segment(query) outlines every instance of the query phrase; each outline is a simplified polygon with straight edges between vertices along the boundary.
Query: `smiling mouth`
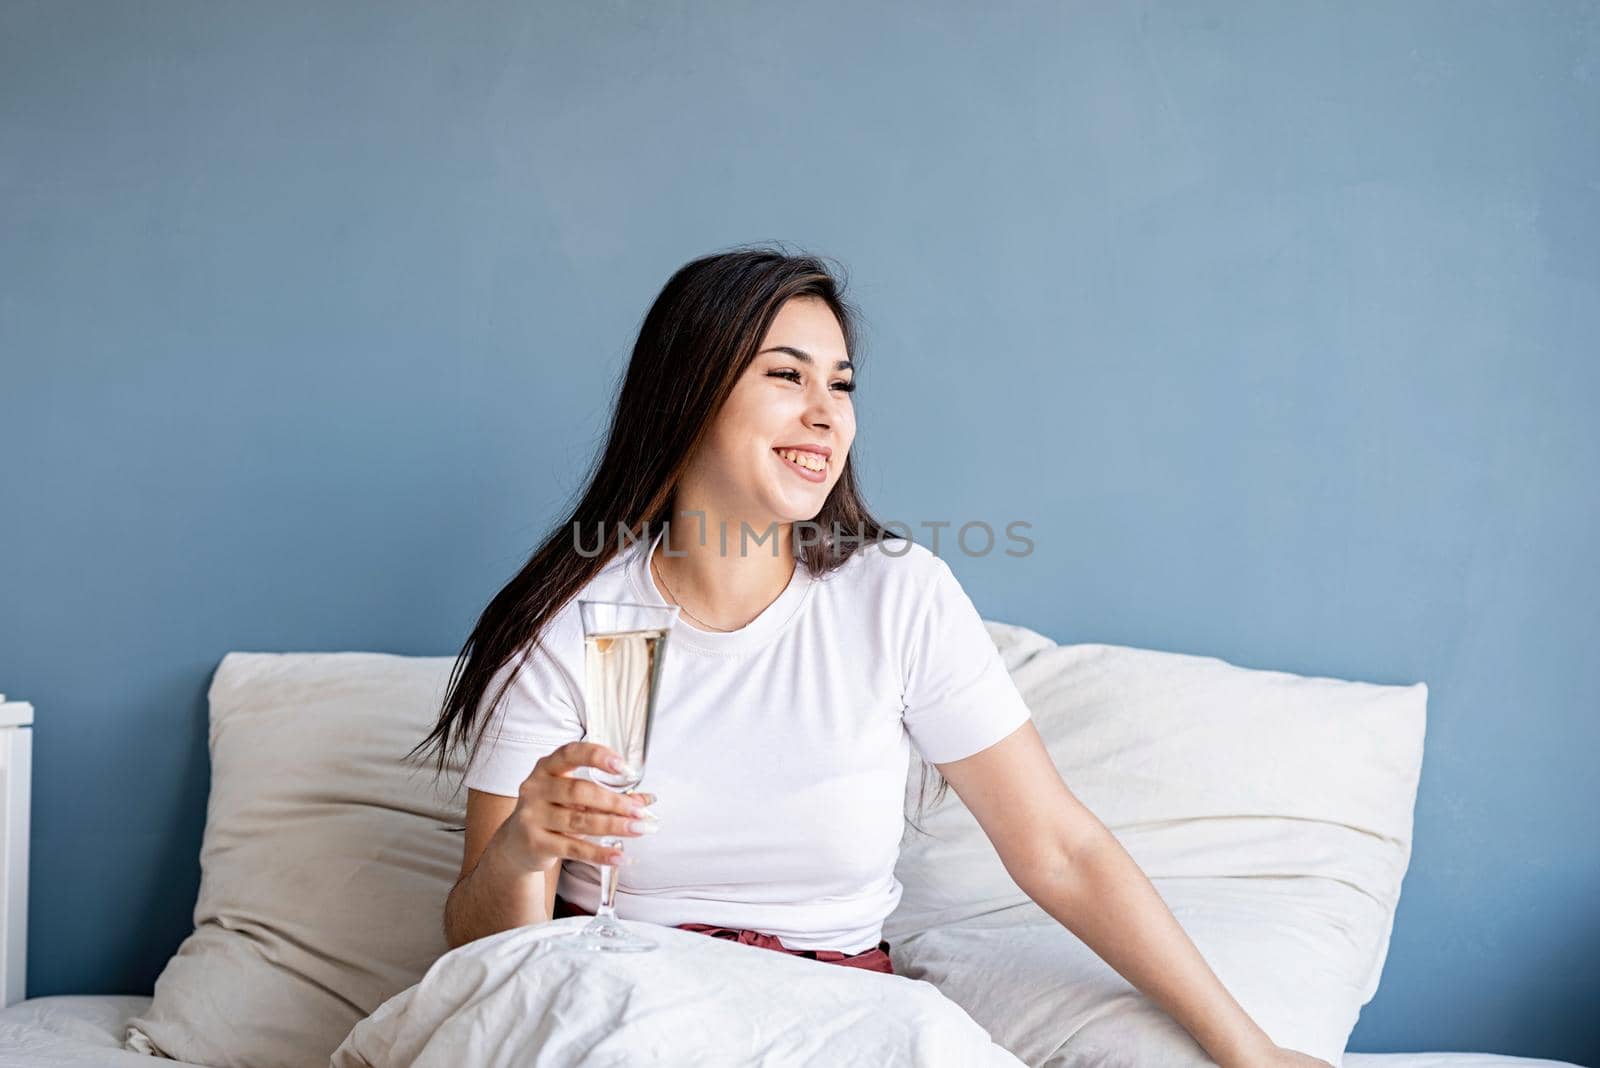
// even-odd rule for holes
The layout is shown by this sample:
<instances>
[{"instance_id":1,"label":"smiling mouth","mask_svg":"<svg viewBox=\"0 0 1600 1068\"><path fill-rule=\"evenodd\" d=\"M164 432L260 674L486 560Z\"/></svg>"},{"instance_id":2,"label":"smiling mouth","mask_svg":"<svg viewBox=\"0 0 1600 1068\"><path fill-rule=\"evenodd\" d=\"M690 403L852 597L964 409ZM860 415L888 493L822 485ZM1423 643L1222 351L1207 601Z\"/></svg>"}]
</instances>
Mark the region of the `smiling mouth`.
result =
<instances>
[{"instance_id":1,"label":"smiling mouth","mask_svg":"<svg viewBox=\"0 0 1600 1068\"><path fill-rule=\"evenodd\" d=\"M819 483L826 481L826 461L816 454L794 450L775 450L771 451L789 468L799 476L811 482ZM819 467L805 466L810 463L817 463Z\"/></svg>"},{"instance_id":2,"label":"smiling mouth","mask_svg":"<svg viewBox=\"0 0 1600 1068\"><path fill-rule=\"evenodd\" d=\"M774 449L773 451L782 458L809 471L818 472L826 471L827 466L827 460L819 454L802 450L784 450Z\"/></svg>"}]
</instances>

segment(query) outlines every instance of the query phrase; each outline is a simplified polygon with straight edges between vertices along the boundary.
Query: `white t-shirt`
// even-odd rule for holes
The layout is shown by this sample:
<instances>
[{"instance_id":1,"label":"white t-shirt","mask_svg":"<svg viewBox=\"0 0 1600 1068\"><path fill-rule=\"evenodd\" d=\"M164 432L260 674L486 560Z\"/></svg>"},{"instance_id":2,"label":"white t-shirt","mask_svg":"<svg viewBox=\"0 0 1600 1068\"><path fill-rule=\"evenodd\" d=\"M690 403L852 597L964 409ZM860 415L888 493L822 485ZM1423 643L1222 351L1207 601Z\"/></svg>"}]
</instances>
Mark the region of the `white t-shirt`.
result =
<instances>
[{"instance_id":1,"label":"white t-shirt","mask_svg":"<svg viewBox=\"0 0 1600 1068\"><path fill-rule=\"evenodd\" d=\"M614 904L618 917L667 925L701 923L773 934L791 948L859 952L876 946L903 889L893 874L904 826L905 789L912 743L927 763L955 762L1005 738L1031 717L977 611L944 560L914 541L867 542L839 569L817 578L799 561L788 587L754 621L733 633L706 632L680 618L668 636L641 790L658 795L659 832L625 839ZM642 540L617 554L548 623L543 644L517 673L465 773L466 787L513 797L540 757L584 735L584 651L578 599L666 604L647 565L661 530L647 547ZM592 912L599 902L598 869L585 862L566 860L557 883L558 895ZM521 660L519 654L494 677L486 701Z\"/></svg>"}]
</instances>

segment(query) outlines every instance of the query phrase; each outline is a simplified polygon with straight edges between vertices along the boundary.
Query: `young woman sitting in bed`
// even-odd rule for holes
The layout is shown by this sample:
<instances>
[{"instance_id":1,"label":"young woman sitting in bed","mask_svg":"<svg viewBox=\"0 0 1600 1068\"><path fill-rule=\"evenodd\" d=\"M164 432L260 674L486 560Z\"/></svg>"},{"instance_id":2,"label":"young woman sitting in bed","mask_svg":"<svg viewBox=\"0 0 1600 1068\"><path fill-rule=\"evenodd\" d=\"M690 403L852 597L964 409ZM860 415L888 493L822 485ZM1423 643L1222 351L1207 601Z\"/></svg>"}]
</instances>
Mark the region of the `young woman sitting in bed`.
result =
<instances>
[{"instance_id":1,"label":"young woman sitting in bed","mask_svg":"<svg viewBox=\"0 0 1600 1068\"><path fill-rule=\"evenodd\" d=\"M1276 1047L1223 987L1131 857L1062 782L977 611L942 557L884 529L867 513L850 460L857 429L855 313L823 261L758 247L704 257L675 272L647 314L622 382L601 460L577 505L484 611L458 659L439 722L420 747L468 751L466 836L461 874L445 905L445 931L452 947L512 927L595 910L600 893L594 864L620 863L614 908L621 918L683 927L846 965L893 971L881 928L902 893L894 872L904 821L904 787L912 744L976 816L1017 885L1187 1028L1221 1066L1324 1066L1324 1061ZM660 685L644 792L629 797L573 774L617 755L584 737L581 598L679 606ZM631 836L622 853L584 839L584 835ZM659 822L646 806L665 796Z\"/></svg>"}]
</instances>

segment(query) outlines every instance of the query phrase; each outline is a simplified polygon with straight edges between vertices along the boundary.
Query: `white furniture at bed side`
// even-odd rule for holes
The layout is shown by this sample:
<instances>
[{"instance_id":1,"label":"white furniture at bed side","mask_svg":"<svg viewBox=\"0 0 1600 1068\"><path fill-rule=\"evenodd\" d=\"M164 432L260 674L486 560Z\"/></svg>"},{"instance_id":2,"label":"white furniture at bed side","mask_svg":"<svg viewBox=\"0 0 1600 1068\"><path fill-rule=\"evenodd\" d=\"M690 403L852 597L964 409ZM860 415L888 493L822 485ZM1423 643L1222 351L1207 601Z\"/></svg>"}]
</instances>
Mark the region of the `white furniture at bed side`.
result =
<instances>
[{"instance_id":1,"label":"white furniture at bed side","mask_svg":"<svg viewBox=\"0 0 1600 1068\"><path fill-rule=\"evenodd\" d=\"M4 700L0 694L0 1006L8 1007L25 999L30 820L33 705L26 702Z\"/></svg>"}]
</instances>

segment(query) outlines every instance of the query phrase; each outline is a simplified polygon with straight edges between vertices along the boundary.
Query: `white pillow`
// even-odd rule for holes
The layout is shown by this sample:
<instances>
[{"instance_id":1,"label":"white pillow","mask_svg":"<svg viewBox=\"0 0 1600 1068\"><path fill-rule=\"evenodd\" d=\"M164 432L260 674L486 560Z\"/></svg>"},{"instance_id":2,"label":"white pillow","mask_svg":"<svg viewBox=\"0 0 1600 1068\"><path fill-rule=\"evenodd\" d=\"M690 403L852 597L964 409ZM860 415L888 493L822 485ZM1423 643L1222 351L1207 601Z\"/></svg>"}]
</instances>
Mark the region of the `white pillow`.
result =
<instances>
[{"instance_id":1,"label":"white pillow","mask_svg":"<svg viewBox=\"0 0 1600 1068\"><path fill-rule=\"evenodd\" d=\"M988 622L1033 718L1068 788L1110 828L1162 895L1230 992L1275 1041L1337 1064L1360 1009L1376 991L1409 858L1425 720L1427 685L1389 686L1244 668L1214 658L1097 644L1059 646L1024 628ZM1211 1062L1181 1028L1025 896L1006 873L988 839L953 791L921 821L932 837L907 830L896 874L906 889L885 930L899 972L935 982L1004 1045L1030 1063L1054 1066L1135 1064L1204 1065ZM914 753L906 793L910 812L921 767Z\"/></svg>"},{"instance_id":2,"label":"white pillow","mask_svg":"<svg viewBox=\"0 0 1600 1068\"><path fill-rule=\"evenodd\" d=\"M149 1009L129 1021L126 1048L220 1068L323 1065L355 1023L417 980L448 947L442 931L442 906L459 870L462 847L464 800L441 797L460 777L459 765L433 790L429 774L401 760L434 723L453 660L363 653L283 654L230 652L220 663L209 690L211 781L194 930L158 977Z\"/></svg>"}]
</instances>

